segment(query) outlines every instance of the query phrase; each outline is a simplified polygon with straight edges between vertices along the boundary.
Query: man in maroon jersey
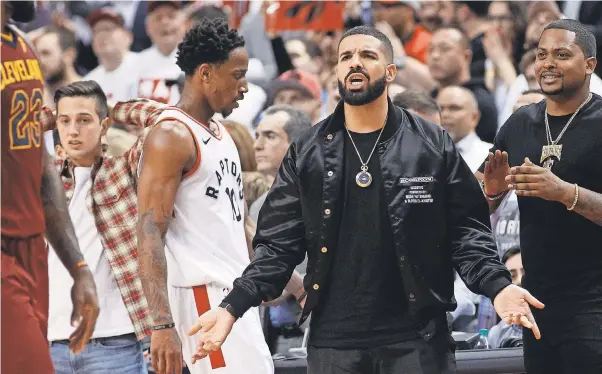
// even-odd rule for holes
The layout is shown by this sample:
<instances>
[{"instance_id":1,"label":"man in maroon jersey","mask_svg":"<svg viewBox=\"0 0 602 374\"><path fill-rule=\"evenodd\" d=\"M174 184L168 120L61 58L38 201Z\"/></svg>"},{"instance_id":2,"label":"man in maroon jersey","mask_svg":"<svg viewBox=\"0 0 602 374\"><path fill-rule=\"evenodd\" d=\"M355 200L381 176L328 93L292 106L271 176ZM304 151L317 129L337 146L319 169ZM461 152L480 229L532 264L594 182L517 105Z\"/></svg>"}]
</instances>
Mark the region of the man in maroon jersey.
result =
<instances>
[{"instance_id":1,"label":"man in maroon jersey","mask_svg":"<svg viewBox=\"0 0 602 374\"><path fill-rule=\"evenodd\" d=\"M99 310L94 279L81 254L65 201L62 183L43 145L42 133L38 119L43 99L43 81L38 60L18 29L6 23L9 18L22 23L32 20L35 10L34 1L1 1L1 81L1 177L1 332L2 346L0 372L5 373L34 373L41 374L54 373L46 337L48 306L48 274L47 265L48 255L44 235L74 279L74 285L71 291L74 306L71 321L77 328L70 338L72 351L78 353L84 348L93 332Z\"/></svg>"}]
</instances>

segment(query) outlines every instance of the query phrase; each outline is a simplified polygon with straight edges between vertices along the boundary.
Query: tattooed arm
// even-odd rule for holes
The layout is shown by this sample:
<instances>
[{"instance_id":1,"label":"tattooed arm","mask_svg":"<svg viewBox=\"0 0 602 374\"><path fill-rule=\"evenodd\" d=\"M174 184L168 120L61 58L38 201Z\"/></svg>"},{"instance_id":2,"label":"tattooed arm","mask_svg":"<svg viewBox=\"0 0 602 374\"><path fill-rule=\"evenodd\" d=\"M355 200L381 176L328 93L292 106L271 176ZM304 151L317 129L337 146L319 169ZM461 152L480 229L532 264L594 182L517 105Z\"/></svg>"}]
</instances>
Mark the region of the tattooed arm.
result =
<instances>
[{"instance_id":1,"label":"tattooed arm","mask_svg":"<svg viewBox=\"0 0 602 374\"><path fill-rule=\"evenodd\" d=\"M63 264L70 273L74 280L74 284L71 292L73 304L73 310L70 323L78 326L70 337L70 347L75 354L81 352L91 337L94 330L97 317L99 313L99 309L95 283L92 274L87 266L78 266L84 259L80 249L73 225L69 215L63 185L52 158L44 147L41 193L46 225L46 238Z\"/></svg>"},{"instance_id":2,"label":"tattooed arm","mask_svg":"<svg viewBox=\"0 0 602 374\"><path fill-rule=\"evenodd\" d=\"M173 318L169 304L167 284L167 268L165 252L165 236L173 213L175 197L183 175L196 161L196 149L191 134L182 123L166 121L157 124L155 129L149 134L144 143L142 161L138 183L138 202L139 216L137 232L141 279L144 292L148 301L150 314L155 326L173 324ZM153 367L157 373L181 373L182 357L181 341L173 327L153 331L151 338L151 354Z\"/></svg>"},{"instance_id":3,"label":"tattooed arm","mask_svg":"<svg viewBox=\"0 0 602 374\"><path fill-rule=\"evenodd\" d=\"M602 194L594 192L585 188L579 187L579 199L573 211L577 213L589 220L602 227ZM575 187L571 184L565 188L566 192L563 202L567 207L571 207L574 201L575 195Z\"/></svg>"}]
</instances>

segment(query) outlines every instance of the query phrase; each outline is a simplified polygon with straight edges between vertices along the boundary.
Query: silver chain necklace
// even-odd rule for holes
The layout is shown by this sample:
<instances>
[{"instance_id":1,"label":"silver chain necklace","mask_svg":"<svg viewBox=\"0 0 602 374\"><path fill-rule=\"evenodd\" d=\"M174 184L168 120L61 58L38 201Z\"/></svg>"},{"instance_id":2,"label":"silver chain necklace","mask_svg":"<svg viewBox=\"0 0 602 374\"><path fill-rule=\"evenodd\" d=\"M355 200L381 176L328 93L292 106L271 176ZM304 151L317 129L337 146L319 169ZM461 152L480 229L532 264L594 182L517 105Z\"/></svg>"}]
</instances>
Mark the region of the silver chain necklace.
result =
<instances>
[{"instance_id":1,"label":"silver chain necklace","mask_svg":"<svg viewBox=\"0 0 602 374\"><path fill-rule=\"evenodd\" d=\"M590 93L587 98L577 109L570 118L556 139L557 140L553 140L550 129L547 109L547 105L546 108L545 113L546 139L548 144L542 147L542 152L540 162L543 162L543 167L551 171L551 169L555 161L554 162L553 156L560 160L562 151L562 145L557 144L566 131L573 120L580 111L592 98L592 94Z\"/></svg>"},{"instance_id":2,"label":"silver chain necklace","mask_svg":"<svg viewBox=\"0 0 602 374\"><path fill-rule=\"evenodd\" d=\"M356 145L345 123L345 127L348 135L362 165L360 168L361 171L356 175L356 181L357 185L364 188L369 186L372 182L372 175L368 171L368 164L375 150L377 145L386 125L387 120L388 116L385 119L384 123L374 145L366 162L364 162Z\"/></svg>"}]
</instances>

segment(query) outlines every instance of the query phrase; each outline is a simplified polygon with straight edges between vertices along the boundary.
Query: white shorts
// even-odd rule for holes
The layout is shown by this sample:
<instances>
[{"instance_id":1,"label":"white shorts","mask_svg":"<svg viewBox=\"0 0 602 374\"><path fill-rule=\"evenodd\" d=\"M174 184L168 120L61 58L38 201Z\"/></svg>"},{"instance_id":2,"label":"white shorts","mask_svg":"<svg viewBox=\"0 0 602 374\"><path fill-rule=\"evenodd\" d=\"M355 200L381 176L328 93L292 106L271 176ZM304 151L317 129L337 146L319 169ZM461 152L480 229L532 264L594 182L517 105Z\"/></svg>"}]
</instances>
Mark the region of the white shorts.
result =
<instances>
[{"instance_id":1,"label":"white shorts","mask_svg":"<svg viewBox=\"0 0 602 374\"><path fill-rule=\"evenodd\" d=\"M273 361L263 333L257 308L253 308L246 312L244 316L236 321L230 334L221 348L221 354L213 355L198 361L193 365L191 359L197 345L197 335L190 337L187 333L196 321L199 315L199 310L217 307L230 290L211 284L192 288L168 287L169 301L177 331L182 343L183 358L192 374L274 374L274 368Z\"/></svg>"}]
</instances>

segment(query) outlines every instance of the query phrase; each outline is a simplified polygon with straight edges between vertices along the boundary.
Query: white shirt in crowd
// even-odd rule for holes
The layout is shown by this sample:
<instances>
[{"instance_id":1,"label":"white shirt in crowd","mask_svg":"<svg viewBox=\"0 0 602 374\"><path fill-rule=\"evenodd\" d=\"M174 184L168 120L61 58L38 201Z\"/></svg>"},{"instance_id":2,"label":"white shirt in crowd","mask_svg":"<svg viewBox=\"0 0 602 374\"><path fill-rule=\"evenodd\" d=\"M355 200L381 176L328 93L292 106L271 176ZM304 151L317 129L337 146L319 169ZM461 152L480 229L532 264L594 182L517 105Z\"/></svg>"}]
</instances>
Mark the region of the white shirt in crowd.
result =
<instances>
[{"instance_id":1,"label":"white shirt in crowd","mask_svg":"<svg viewBox=\"0 0 602 374\"><path fill-rule=\"evenodd\" d=\"M99 302L100 312L92 338L110 337L134 333L134 328L113 275L91 212L87 209L86 197L92 185L91 175L91 168L81 167L76 167L73 172L76 183L69 206L70 219L75 223L75 230L84 258L93 274L97 289ZM48 268L49 272L49 304L48 341L67 340L74 330L69 321L72 313L71 289L73 281L69 273L62 264L52 248L49 252Z\"/></svg>"},{"instance_id":2,"label":"white shirt in crowd","mask_svg":"<svg viewBox=\"0 0 602 374\"><path fill-rule=\"evenodd\" d=\"M137 97L138 91L138 81L136 72L140 67L138 61L139 53L130 52L116 69L112 71L107 71L101 64L85 76L82 80L93 80L97 82L103 90L109 101L116 102L131 100Z\"/></svg>"},{"instance_id":3,"label":"white shirt in crowd","mask_svg":"<svg viewBox=\"0 0 602 374\"><path fill-rule=\"evenodd\" d=\"M468 165L472 172L475 173L484 161L492 147L492 144L482 141L474 131L456 143L457 148L464 160Z\"/></svg>"},{"instance_id":4,"label":"white shirt in crowd","mask_svg":"<svg viewBox=\"0 0 602 374\"><path fill-rule=\"evenodd\" d=\"M151 99L172 105L174 105L179 101L180 95L177 83L169 87L166 84L166 80L177 80L181 73L180 69L176 63L177 48L168 56L161 54L155 46L151 47L139 53L138 60L138 68L131 73L138 72L138 84L137 97L142 97Z\"/></svg>"}]
</instances>

